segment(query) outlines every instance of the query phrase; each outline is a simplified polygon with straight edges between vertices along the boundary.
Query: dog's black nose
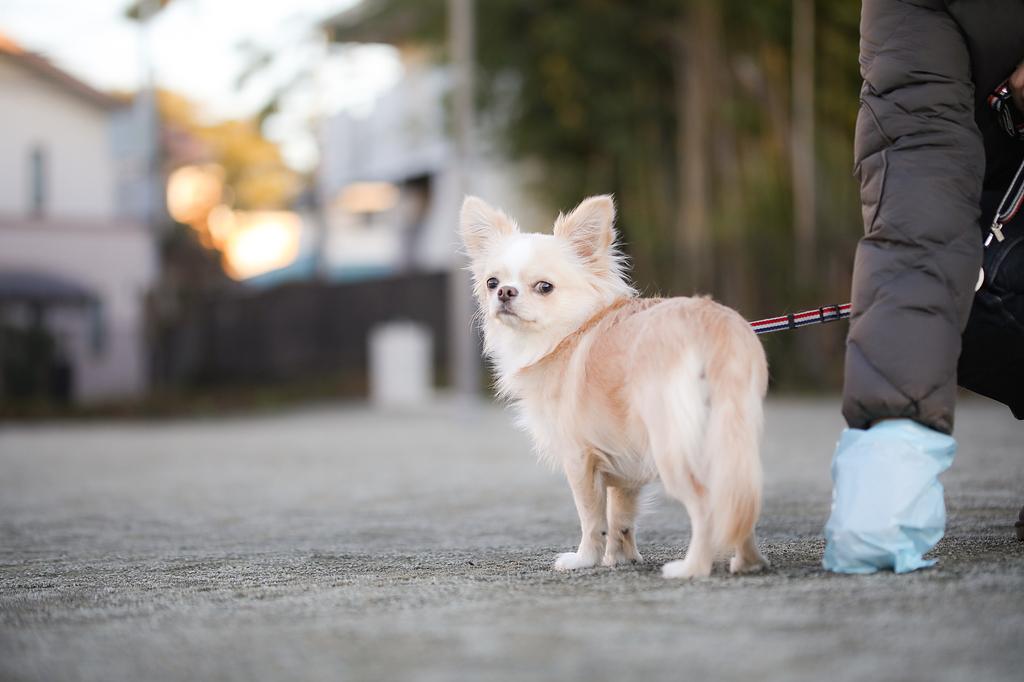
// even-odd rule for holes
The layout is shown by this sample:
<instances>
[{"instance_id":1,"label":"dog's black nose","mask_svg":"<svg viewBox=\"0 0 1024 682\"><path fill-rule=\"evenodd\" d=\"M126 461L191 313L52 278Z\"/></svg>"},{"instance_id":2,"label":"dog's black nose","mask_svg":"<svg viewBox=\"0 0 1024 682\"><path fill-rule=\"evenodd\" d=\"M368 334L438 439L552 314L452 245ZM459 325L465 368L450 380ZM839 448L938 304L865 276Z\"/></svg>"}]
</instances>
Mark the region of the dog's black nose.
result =
<instances>
[{"instance_id":1,"label":"dog's black nose","mask_svg":"<svg viewBox=\"0 0 1024 682\"><path fill-rule=\"evenodd\" d=\"M499 287L497 294L500 301L506 302L518 295L518 291L516 288L509 286Z\"/></svg>"}]
</instances>

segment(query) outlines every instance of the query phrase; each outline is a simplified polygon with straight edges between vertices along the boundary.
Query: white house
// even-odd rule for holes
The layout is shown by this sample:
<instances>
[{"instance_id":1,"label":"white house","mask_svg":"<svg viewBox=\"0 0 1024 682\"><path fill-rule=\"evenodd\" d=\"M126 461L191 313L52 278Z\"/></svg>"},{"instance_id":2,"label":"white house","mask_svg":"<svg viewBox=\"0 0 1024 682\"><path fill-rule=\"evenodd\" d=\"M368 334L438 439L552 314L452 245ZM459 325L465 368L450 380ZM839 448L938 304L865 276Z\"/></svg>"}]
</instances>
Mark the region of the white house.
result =
<instances>
[{"instance_id":1,"label":"white house","mask_svg":"<svg viewBox=\"0 0 1024 682\"><path fill-rule=\"evenodd\" d=\"M0 398L14 391L12 375L25 379L12 344L26 342L18 334L30 327L46 335L60 361L72 399L85 402L134 396L145 390L148 381L144 321L145 297L157 274L154 240L137 201L140 170L132 160L132 110L119 100L91 88L0 34L0 361Z\"/></svg>"}]
</instances>

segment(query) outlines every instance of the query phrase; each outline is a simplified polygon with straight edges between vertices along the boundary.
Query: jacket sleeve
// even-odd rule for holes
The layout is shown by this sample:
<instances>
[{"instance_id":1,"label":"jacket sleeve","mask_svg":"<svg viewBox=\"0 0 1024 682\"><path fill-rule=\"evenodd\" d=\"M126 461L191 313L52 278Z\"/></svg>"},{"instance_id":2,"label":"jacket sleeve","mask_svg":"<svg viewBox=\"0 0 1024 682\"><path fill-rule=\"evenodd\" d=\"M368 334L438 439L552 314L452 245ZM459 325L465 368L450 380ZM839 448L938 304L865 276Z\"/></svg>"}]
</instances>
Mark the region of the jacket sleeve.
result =
<instances>
[{"instance_id":1,"label":"jacket sleeve","mask_svg":"<svg viewBox=\"0 0 1024 682\"><path fill-rule=\"evenodd\" d=\"M860 181L864 233L856 252L852 288L853 311L847 345L842 413L851 427L864 429L874 420L887 417L907 417L946 434L952 432L956 392L956 365L980 267L982 247L977 226L984 161L982 141L973 117L973 91L968 50L958 27L940 0L865 0L862 4L860 61L863 84L855 137L855 172Z\"/></svg>"}]
</instances>

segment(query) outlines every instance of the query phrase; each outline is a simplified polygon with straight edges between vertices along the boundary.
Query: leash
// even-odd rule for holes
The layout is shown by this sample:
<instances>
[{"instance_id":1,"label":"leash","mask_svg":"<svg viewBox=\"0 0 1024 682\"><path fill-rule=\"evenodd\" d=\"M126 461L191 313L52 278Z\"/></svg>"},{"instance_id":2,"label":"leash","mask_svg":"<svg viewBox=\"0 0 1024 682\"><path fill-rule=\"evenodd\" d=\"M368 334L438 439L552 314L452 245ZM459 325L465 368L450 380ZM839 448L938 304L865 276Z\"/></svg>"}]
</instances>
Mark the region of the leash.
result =
<instances>
[{"instance_id":1,"label":"leash","mask_svg":"<svg viewBox=\"0 0 1024 682\"><path fill-rule=\"evenodd\" d=\"M766 319L749 323L752 329L758 335L794 329L815 324L821 324L836 321L850 317L851 304L847 303L842 305L836 304L825 306L799 313L791 313L783 316Z\"/></svg>"}]
</instances>

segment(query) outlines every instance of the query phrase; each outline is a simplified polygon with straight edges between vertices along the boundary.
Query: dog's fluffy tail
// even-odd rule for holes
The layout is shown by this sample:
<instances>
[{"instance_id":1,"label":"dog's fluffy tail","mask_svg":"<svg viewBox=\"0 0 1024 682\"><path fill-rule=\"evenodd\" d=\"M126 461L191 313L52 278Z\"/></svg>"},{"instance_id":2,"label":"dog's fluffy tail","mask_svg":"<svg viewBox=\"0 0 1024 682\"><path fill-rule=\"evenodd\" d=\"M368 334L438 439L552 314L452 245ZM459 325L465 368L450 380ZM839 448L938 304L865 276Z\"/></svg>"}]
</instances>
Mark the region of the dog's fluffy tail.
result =
<instances>
[{"instance_id":1,"label":"dog's fluffy tail","mask_svg":"<svg viewBox=\"0 0 1024 682\"><path fill-rule=\"evenodd\" d=\"M760 342L750 333L750 338L740 337L729 359L721 362L719 375L711 386L710 404L704 450L709 466L708 486L712 538L716 551L738 546L750 535L760 514L763 473L759 451L763 419L763 398L767 381L766 363ZM740 358L749 359L749 364Z\"/></svg>"}]
</instances>

